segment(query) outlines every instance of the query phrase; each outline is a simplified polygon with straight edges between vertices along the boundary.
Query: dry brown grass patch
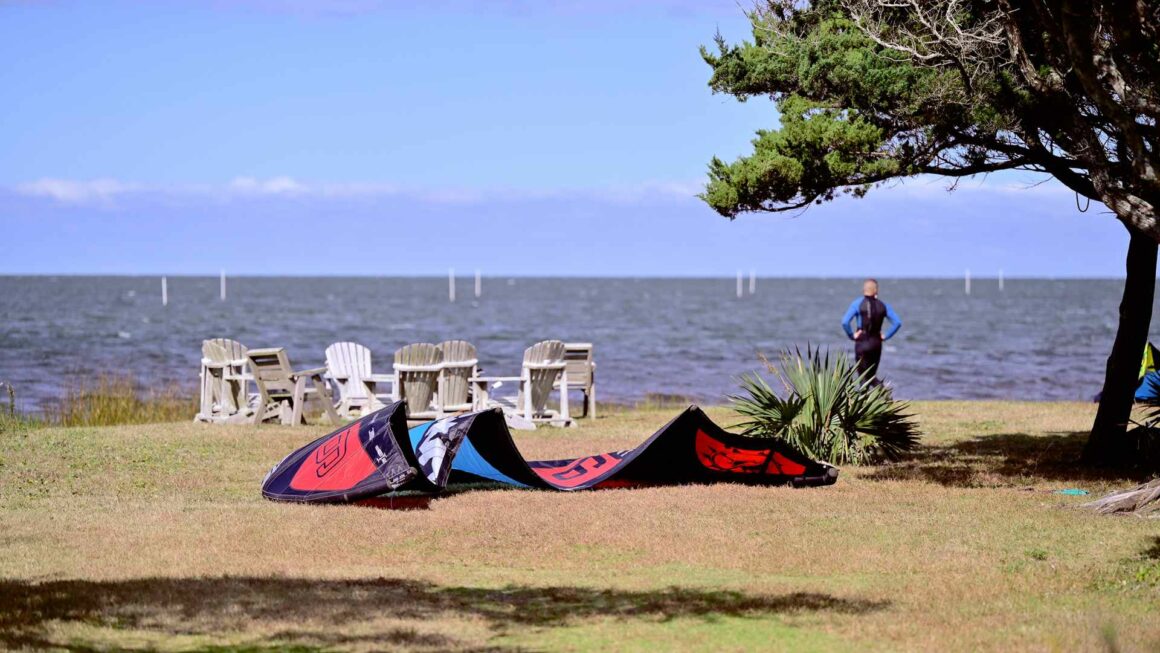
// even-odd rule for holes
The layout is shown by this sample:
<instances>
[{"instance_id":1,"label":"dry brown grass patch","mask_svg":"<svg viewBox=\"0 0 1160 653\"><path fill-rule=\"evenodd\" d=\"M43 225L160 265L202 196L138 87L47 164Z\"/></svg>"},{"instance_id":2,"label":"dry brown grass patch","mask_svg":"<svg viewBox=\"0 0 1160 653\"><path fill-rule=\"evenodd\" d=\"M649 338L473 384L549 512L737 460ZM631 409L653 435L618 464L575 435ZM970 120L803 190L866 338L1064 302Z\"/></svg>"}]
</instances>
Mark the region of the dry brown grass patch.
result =
<instances>
[{"instance_id":1,"label":"dry brown grass patch","mask_svg":"<svg viewBox=\"0 0 1160 653\"><path fill-rule=\"evenodd\" d=\"M1050 493L1074 485L1097 492L1123 480L1078 470L1068 462L1091 411L1085 404L919 403L928 443L913 458L889 467L844 469L837 486L809 490L721 485L568 493L509 490L468 491L432 501L428 509L403 512L352 506L303 506L268 503L257 492L263 474L284 454L329 429L181 424L34 429L0 437L0 645L102 649L213 650L214 646L305 650L699 650L785 648L800 650L1099 650L1112 640L1123 651L1160 647L1160 581L1155 524L1140 519L1099 517L1074 508L1084 499ZM556 458L634 446L678 411L618 410L576 429L546 429L516 435L528 457ZM709 414L724 424L736 419L723 408Z\"/></svg>"}]
</instances>

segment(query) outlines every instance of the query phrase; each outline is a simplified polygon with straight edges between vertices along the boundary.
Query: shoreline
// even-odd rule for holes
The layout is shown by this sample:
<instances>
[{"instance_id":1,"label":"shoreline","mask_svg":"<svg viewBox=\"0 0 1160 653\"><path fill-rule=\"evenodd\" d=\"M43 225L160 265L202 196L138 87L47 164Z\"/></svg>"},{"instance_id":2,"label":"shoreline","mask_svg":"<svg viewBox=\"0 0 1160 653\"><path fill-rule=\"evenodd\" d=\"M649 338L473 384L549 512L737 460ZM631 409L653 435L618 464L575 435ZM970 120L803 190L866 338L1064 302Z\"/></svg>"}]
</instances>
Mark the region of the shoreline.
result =
<instances>
[{"instance_id":1,"label":"shoreline","mask_svg":"<svg viewBox=\"0 0 1160 653\"><path fill-rule=\"evenodd\" d=\"M10 418L6 397L0 397L0 433L7 418L34 427L64 427L75 426L112 427L128 425L181 423L191 421L198 410L198 399L195 394L164 391L154 396L142 396L129 391L122 385L109 394L83 393L51 399L33 411L22 407L18 396L14 415ZM636 401L598 401L598 412L616 414L639 412L678 411L691 406L732 412L730 403L726 400L715 402L699 401L695 398L661 393L649 393L646 398ZM968 410L987 405L1002 406L1036 406L1091 407L1093 412L1097 404L1090 401L973 399L899 399L914 409L929 406L949 407L959 405ZM320 424L322 410L313 399L306 404L310 424Z\"/></svg>"}]
</instances>

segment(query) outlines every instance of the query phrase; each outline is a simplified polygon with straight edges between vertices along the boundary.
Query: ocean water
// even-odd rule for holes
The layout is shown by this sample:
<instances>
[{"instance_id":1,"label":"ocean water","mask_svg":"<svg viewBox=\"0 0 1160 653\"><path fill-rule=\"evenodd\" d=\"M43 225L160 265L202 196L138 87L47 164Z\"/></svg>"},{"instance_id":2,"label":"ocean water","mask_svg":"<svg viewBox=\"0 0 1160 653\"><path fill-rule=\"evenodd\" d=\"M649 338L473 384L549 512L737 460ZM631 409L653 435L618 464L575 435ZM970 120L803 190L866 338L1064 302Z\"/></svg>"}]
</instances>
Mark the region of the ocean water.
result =
<instances>
[{"instance_id":1,"label":"ocean water","mask_svg":"<svg viewBox=\"0 0 1160 653\"><path fill-rule=\"evenodd\" d=\"M458 301L449 302L447 278L230 278L227 302L218 298L218 278L175 277L168 280L169 305L161 306L159 277L0 277L0 381L12 382L23 410L35 410L75 380L104 372L129 373L144 382L196 388L201 340L228 336L250 347L285 346L297 367L321 366L327 344L350 339L371 347L376 371L389 372L393 351L406 343L461 338L476 343L485 374L517 375L523 348L544 338L595 343L598 400L633 403L655 393L687 396L703 403L718 403L735 388L738 375L762 368L757 352L773 357L781 348L810 344L846 351L852 350L839 326L841 314L860 290L859 279L757 279L755 295L735 296L735 279L612 279L484 278L482 297L474 298L472 278L458 279ZM886 345L880 376L893 384L899 397L919 399L1089 400L1098 390L1113 337L1122 282L1114 280L1009 280L1001 293L995 280L974 280L972 295L965 295L962 280L883 279L881 298L893 305L905 324L900 334Z\"/></svg>"}]
</instances>

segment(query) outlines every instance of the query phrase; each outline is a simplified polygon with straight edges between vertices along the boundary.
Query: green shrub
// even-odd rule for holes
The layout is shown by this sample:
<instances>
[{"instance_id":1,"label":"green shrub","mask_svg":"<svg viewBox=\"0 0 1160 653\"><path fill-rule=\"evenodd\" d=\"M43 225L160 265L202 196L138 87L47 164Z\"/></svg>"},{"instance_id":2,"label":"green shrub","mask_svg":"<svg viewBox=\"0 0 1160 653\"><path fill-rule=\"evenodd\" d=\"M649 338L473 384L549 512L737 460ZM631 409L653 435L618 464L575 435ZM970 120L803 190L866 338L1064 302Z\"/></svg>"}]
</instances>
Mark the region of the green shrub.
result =
<instances>
[{"instance_id":1,"label":"green shrub","mask_svg":"<svg viewBox=\"0 0 1160 653\"><path fill-rule=\"evenodd\" d=\"M885 460L896 460L916 445L919 437L917 426L908 413L908 404L893 399L888 388L863 377L844 354L833 355L809 348L804 352L796 348L782 352L780 366L766 362L769 371L780 380L785 390L784 397L773 390L762 376L755 374L742 377L740 384L744 394L728 396L735 410L749 419L741 424L746 435L773 438L787 442L811 457L835 464L871 464Z\"/></svg>"}]
</instances>

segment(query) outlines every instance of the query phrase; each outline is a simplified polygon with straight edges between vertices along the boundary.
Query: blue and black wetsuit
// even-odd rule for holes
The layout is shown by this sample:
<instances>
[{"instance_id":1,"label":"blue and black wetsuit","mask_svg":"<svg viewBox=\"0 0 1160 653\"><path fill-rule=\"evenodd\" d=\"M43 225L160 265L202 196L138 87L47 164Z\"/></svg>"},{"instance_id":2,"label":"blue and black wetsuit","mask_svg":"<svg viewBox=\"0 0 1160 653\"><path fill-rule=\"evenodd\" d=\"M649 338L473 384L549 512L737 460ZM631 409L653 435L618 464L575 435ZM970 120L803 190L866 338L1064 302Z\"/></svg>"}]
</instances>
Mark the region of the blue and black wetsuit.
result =
<instances>
[{"instance_id":1,"label":"blue and black wetsuit","mask_svg":"<svg viewBox=\"0 0 1160 653\"><path fill-rule=\"evenodd\" d=\"M894 336L902 325L902 321L889 305L873 296L864 296L853 301L842 318L842 326L848 337L855 341L855 353L858 370L874 379L881 358L882 342ZM889 320L891 325L888 331L883 335L882 328L884 320ZM855 331L862 331L856 339ZM850 327L853 320L855 327Z\"/></svg>"}]
</instances>

